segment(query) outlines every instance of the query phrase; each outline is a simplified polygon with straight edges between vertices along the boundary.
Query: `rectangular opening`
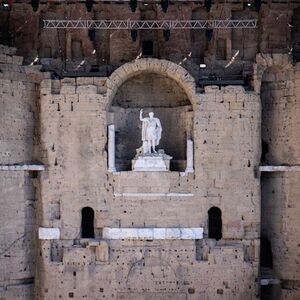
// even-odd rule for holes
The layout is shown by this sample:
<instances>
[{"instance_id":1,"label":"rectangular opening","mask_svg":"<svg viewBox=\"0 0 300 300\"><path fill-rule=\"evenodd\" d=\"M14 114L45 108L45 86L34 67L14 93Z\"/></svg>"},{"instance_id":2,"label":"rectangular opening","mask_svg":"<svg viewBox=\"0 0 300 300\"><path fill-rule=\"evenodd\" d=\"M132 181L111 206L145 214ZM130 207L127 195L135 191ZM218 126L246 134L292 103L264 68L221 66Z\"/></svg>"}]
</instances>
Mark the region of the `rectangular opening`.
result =
<instances>
[{"instance_id":1,"label":"rectangular opening","mask_svg":"<svg viewBox=\"0 0 300 300\"><path fill-rule=\"evenodd\" d=\"M143 41L142 44L142 54L148 56L152 56L153 54L153 41Z\"/></svg>"}]
</instances>

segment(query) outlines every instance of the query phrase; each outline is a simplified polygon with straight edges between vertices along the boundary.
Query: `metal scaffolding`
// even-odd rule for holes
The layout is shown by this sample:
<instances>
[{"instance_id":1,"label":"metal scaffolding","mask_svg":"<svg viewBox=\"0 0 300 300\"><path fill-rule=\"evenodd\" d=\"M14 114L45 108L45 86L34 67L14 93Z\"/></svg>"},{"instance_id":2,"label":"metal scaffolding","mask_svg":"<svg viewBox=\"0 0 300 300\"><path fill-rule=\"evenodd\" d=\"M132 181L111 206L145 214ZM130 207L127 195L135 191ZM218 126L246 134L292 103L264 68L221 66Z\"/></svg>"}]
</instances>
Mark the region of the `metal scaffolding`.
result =
<instances>
[{"instance_id":1,"label":"metal scaffolding","mask_svg":"<svg viewBox=\"0 0 300 300\"><path fill-rule=\"evenodd\" d=\"M110 29L115 29L119 30L121 29L140 30L167 29L171 30L178 29L210 29L219 28L223 29L230 28L257 28L257 20L251 19L249 20L145 20L77 20L43 20L44 28L52 28L59 29L63 28L76 29L95 29L99 30Z\"/></svg>"}]
</instances>

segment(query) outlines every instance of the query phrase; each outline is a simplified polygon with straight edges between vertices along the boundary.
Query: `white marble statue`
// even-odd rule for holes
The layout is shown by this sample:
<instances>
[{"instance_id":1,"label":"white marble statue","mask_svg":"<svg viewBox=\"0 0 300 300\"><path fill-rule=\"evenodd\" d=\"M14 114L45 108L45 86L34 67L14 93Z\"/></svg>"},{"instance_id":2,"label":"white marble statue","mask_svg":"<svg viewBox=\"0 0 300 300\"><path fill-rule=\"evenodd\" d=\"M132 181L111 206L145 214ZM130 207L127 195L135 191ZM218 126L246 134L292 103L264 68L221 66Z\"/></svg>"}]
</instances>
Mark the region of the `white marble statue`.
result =
<instances>
[{"instance_id":1,"label":"white marble statue","mask_svg":"<svg viewBox=\"0 0 300 300\"><path fill-rule=\"evenodd\" d=\"M154 113L152 112L149 113L149 117L143 118L142 113L143 115L143 109L141 109L140 112L140 120L143 122L142 127L142 133L143 149L143 153L146 154L157 153L155 149L155 148L159 143L161 138L162 128L161 124L159 119L154 117Z\"/></svg>"}]
</instances>

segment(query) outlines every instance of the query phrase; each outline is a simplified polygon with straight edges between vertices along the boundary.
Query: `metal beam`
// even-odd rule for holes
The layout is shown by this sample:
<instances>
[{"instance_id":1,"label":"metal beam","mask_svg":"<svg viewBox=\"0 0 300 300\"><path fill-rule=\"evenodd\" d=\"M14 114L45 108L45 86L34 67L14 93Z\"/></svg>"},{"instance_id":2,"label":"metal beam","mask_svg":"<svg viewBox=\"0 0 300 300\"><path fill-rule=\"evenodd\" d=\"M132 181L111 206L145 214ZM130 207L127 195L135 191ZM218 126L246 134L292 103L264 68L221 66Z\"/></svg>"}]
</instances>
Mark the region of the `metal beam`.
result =
<instances>
[{"instance_id":1,"label":"metal beam","mask_svg":"<svg viewBox=\"0 0 300 300\"><path fill-rule=\"evenodd\" d=\"M65 28L74 29L95 29L99 30L116 29L118 30L123 29L147 30L162 29L211 29L218 28L222 29L231 28L257 28L257 20L252 19L250 20L149 20L145 21L139 20L43 20L44 28L51 29L61 29Z\"/></svg>"}]
</instances>

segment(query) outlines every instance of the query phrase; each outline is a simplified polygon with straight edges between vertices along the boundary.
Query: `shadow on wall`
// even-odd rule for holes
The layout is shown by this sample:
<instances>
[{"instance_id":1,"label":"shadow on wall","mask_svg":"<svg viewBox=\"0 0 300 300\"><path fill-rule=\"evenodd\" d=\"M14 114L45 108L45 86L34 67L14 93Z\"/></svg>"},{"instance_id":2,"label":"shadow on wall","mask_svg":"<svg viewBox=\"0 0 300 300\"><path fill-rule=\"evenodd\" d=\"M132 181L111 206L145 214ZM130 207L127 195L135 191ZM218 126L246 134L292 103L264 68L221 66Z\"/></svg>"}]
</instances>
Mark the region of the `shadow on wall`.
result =
<instances>
[{"instance_id":1,"label":"shadow on wall","mask_svg":"<svg viewBox=\"0 0 300 300\"><path fill-rule=\"evenodd\" d=\"M186 142L187 136L192 138L192 133L193 115L192 106L185 93L174 80L157 74L149 73L145 73L136 76L126 81L119 89L112 103L111 111L113 112L116 135L116 164L117 170L131 170L131 161L134 157L136 153L136 149L142 146L141 135L141 130L142 124L139 119L139 110L143 108L145 117L151 110L160 120L163 128L161 141L157 149L164 149L166 153L172 156L171 165L171 170L176 171L184 171L186 162Z\"/></svg>"}]
</instances>

